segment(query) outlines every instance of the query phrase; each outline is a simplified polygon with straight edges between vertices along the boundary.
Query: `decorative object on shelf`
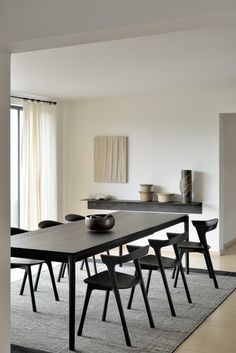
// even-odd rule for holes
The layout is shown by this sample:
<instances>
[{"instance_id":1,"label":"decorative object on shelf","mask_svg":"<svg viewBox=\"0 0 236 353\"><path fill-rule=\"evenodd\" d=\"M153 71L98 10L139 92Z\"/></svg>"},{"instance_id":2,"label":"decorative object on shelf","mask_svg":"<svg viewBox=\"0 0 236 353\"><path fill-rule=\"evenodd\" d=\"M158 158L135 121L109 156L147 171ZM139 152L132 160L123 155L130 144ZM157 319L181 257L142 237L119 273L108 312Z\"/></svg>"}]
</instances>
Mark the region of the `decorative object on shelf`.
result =
<instances>
[{"instance_id":1,"label":"decorative object on shelf","mask_svg":"<svg viewBox=\"0 0 236 353\"><path fill-rule=\"evenodd\" d=\"M127 183L127 164L128 136L96 136L94 139L94 181L97 182Z\"/></svg>"},{"instance_id":2,"label":"decorative object on shelf","mask_svg":"<svg viewBox=\"0 0 236 353\"><path fill-rule=\"evenodd\" d=\"M157 193L158 202L173 202L173 198L174 194L172 193Z\"/></svg>"},{"instance_id":3,"label":"decorative object on shelf","mask_svg":"<svg viewBox=\"0 0 236 353\"><path fill-rule=\"evenodd\" d=\"M153 196L154 192L153 191L149 192L147 192L139 191L140 195L140 199L141 201L145 201L148 202L153 201Z\"/></svg>"},{"instance_id":4,"label":"decorative object on shelf","mask_svg":"<svg viewBox=\"0 0 236 353\"><path fill-rule=\"evenodd\" d=\"M95 194L91 196L91 199L98 200L111 200L114 198L110 195L102 194Z\"/></svg>"},{"instance_id":5,"label":"decorative object on shelf","mask_svg":"<svg viewBox=\"0 0 236 353\"><path fill-rule=\"evenodd\" d=\"M141 192L152 192L153 190L153 184L140 184Z\"/></svg>"},{"instance_id":6,"label":"decorative object on shelf","mask_svg":"<svg viewBox=\"0 0 236 353\"><path fill-rule=\"evenodd\" d=\"M92 215L87 215L85 218L85 224L88 229L93 231L104 232L102 231L107 231L113 228L115 224L115 219L113 215L111 214L96 214Z\"/></svg>"},{"instance_id":7,"label":"decorative object on shelf","mask_svg":"<svg viewBox=\"0 0 236 353\"><path fill-rule=\"evenodd\" d=\"M148 202L153 201L153 193L154 195L153 188L153 184L140 184L141 191L139 191L140 195L141 202L142 201Z\"/></svg>"},{"instance_id":8,"label":"decorative object on shelf","mask_svg":"<svg viewBox=\"0 0 236 353\"><path fill-rule=\"evenodd\" d=\"M181 198L183 203L188 203L192 202L192 171L190 170L181 170L180 190L181 194Z\"/></svg>"}]
</instances>

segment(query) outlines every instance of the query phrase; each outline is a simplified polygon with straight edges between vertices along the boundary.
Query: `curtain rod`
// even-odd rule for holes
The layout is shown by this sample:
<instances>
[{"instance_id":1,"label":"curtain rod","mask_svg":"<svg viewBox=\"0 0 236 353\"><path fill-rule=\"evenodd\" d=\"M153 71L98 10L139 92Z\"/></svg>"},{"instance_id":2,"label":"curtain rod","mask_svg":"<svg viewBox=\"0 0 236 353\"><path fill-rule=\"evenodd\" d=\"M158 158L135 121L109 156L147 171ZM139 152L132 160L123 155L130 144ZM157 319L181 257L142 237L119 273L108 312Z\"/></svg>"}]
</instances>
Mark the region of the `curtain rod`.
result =
<instances>
[{"instance_id":1,"label":"curtain rod","mask_svg":"<svg viewBox=\"0 0 236 353\"><path fill-rule=\"evenodd\" d=\"M21 97L15 96L11 96L11 98L13 98L25 100L29 100L33 102L40 102L49 104L53 104L55 105L58 103L56 102L50 101L37 99L31 98Z\"/></svg>"}]
</instances>

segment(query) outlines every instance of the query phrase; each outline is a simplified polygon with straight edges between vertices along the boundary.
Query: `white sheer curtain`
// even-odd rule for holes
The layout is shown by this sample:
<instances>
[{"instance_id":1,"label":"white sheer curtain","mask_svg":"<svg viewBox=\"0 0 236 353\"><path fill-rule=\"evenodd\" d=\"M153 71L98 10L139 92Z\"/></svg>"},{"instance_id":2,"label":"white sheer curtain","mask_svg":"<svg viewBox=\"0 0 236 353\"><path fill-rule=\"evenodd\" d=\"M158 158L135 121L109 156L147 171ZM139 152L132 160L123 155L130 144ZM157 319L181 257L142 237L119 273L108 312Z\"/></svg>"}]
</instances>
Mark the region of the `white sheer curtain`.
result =
<instances>
[{"instance_id":1,"label":"white sheer curtain","mask_svg":"<svg viewBox=\"0 0 236 353\"><path fill-rule=\"evenodd\" d=\"M44 219L57 219L57 167L56 144L56 110L55 105L38 102L24 101L23 106L22 135L21 147L20 190L20 227L32 230L38 228L38 222Z\"/></svg>"}]
</instances>

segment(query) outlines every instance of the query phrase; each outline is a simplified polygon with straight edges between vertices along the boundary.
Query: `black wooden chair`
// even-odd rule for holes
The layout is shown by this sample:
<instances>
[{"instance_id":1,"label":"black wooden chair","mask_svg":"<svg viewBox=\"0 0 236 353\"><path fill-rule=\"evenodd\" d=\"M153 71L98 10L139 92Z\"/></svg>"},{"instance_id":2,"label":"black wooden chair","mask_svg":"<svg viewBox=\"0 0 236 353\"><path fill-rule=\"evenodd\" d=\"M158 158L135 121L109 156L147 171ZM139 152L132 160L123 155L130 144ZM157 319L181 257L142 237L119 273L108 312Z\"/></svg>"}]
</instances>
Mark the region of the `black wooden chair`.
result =
<instances>
[{"instance_id":1,"label":"black wooden chair","mask_svg":"<svg viewBox=\"0 0 236 353\"><path fill-rule=\"evenodd\" d=\"M166 279L165 269L170 269L179 266L187 298L189 303L193 303L192 302L188 287L177 246L180 243L184 241L187 237L186 233L181 234L175 233L167 233L168 240L149 239L149 244L155 250L155 255L151 254L147 255L140 259L140 263L141 269L149 271L146 289L146 293L148 294L151 279L152 271L160 271L165 289L169 304L172 316L176 316L176 315L168 284L167 277ZM168 246L173 246L175 258L165 257L161 255L162 249ZM134 288L132 288L128 304L128 309L132 308L131 307L134 293ZM131 245L127 245L128 251L133 251L138 246Z\"/></svg>"},{"instance_id":2,"label":"black wooden chair","mask_svg":"<svg viewBox=\"0 0 236 353\"><path fill-rule=\"evenodd\" d=\"M218 284L211 259L210 253L209 251L210 247L207 242L206 237L206 233L211 231L215 229L216 228L218 223L218 219L214 218L216 219L212 219L204 221L193 220L192 223L194 227L195 227L199 238L199 242L185 241L179 244L178 245L180 256L182 260L184 253L189 253L193 252L202 253L204 256L209 276L213 281L215 286L215 288L219 288ZM180 268L176 267L177 271L176 272L175 278L175 282L174 286L177 286L178 277L179 273L179 269Z\"/></svg>"},{"instance_id":3,"label":"black wooden chair","mask_svg":"<svg viewBox=\"0 0 236 353\"><path fill-rule=\"evenodd\" d=\"M81 215L77 214L68 214L65 216L65 220L68 222L73 222L83 220L85 219L85 217Z\"/></svg>"},{"instance_id":4,"label":"black wooden chair","mask_svg":"<svg viewBox=\"0 0 236 353\"><path fill-rule=\"evenodd\" d=\"M84 283L87 283L87 290L82 315L77 335L82 336L83 327L87 309L92 290L101 290L106 291L102 320L105 322L110 291L113 291L115 296L120 316L127 346L131 346L131 343L127 326L120 296L119 290L123 289L132 288L139 284L140 284L150 325L154 329L154 324L147 296L139 263L139 259L147 254L148 250L148 246L137 249L129 254L121 256L101 255L102 261L107 265L107 270L94 275L86 279ZM134 261L136 272L135 276L115 271L115 266L129 261Z\"/></svg>"},{"instance_id":5,"label":"black wooden chair","mask_svg":"<svg viewBox=\"0 0 236 353\"><path fill-rule=\"evenodd\" d=\"M32 308L35 313L37 311L34 292L33 284L31 267L35 265L38 265L42 267L42 264L45 263L47 264L49 271L53 288L55 299L57 301L59 301L59 298L57 290L54 276L51 262L49 261L40 260L28 259L11 257L11 267L12 269L16 268L20 268L25 270L20 292L20 295L23 295L26 281L28 276L32 305ZM28 232L29 231L23 229L12 227L11 230L11 236L13 236L19 234Z\"/></svg>"},{"instance_id":6,"label":"black wooden chair","mask_svg":"<svg viewBox=\"0 0 236 353\"><path fill-rule=\"evenodd\" d=\"M51 220L44 220L40 222L39 221L38 227L41 229L52 227L63 224L63 223L57 221ZM39 267L37 274L36 280L34 288L35 291L37 291L39 279L40 277L42 267L42 263Z\"/></svg>"},{"instance_id":7,"label":"black wooden chair","mask_svg":"<svg viewBox=\"0 0 236 353\"><path fill-rule=\"evenodd\" d=\"M82 220L86 219L85 218L84 216L77 214L68 214L65 216L65 220L68 222L74 222ZM95 273L97 273L97 267L96 263L95 256L92 256L94 268ZM81 264L81 268L79 269L83 270L83 266L85 265L87 269L88 264L88 262L86 266L86 260L82 260ZM64 267L64 271L62 273L62 278L64 275L65 269L65 265Z\"/></svg>"},{"instance_id":8,"label":"black wooden chair","mask_svg":"<svg viewBox=\"0 0 236 353\"><path fill-rule=\"evenodd\" d=\"M40 222L39 221L38 227L41 229L52 227L59 225L62 225L63 223L57 221L51 220L44 220ZM61 264L57 280L59 282L64 275L66 267L66 265L69 271L69 267L68 264L63 262ZM40 276L42 265L39 267L35 284L35 288L33 289L37 290L38 282ZM86 267L87 275L90 276L90 271L87 259L84 259Z\"/></svg>"}]
</instances>

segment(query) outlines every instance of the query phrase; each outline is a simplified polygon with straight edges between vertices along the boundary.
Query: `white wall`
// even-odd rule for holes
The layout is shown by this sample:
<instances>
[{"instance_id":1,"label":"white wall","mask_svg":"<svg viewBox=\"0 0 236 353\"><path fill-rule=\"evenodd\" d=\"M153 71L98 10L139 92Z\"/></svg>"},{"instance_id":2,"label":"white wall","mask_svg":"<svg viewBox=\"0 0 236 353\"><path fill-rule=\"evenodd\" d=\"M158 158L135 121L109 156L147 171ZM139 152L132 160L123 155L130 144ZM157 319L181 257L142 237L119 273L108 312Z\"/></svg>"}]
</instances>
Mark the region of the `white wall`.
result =
<instances>
[{"instance_id":1,"label":"white wall","mask_svg":"<svg viewBox=\"0 0 236 353\"><path fill-rule=\"evenodd\" d=\"M86 203L79 200L95 193L106 193L121 199L139 199L139 183L153 183L161 190L175 193L179 193L179 184L181 169L192 169L194 173L193 187L194 191L194 201L203 201L203 215L195 215L191 218L210 218L219 216L219 113L236 111L236 91L209 92L187 95L94 99L65 103L64 110L64 213L73 212L87 213ZM129 139L129 180L127 184L93 183L93 138L97 135L127 135ZM219 250L219 240L218 229L210 238L210 242L214 250Z\"/></svg>"},{"instance_id":2,"label":"white wall","mask_svg":"<svg viewBox=\"0 0 236 353\"><path fill-rule=\"evenodd\" d=\"M235 211L236 189L236 121L236 114L222 114L220 117L220 174L221 206L220 213L223 219L221 226L223 235L222 240L224 244L230 244L230 242L236 238L236 222Z\"/></svg>"},{"instance_id":3,"label":"white wall","mask_svg":"<svg viewBox=\"0 0 236 353\"><path fill-rule=\"evenodd\" d=\"M10 209L10 155L9 151L10 123L10 112L9 108L10 104L10 55L0 51L0 133L0 199L0 269L0 318L0 352L8 353L10 351L9 347L10 337L10 299L9 295L10 287Z\"/></svg>"}]
</instances>

